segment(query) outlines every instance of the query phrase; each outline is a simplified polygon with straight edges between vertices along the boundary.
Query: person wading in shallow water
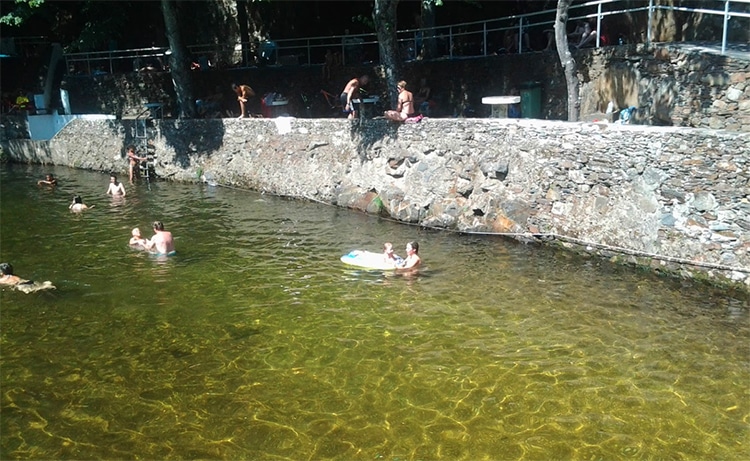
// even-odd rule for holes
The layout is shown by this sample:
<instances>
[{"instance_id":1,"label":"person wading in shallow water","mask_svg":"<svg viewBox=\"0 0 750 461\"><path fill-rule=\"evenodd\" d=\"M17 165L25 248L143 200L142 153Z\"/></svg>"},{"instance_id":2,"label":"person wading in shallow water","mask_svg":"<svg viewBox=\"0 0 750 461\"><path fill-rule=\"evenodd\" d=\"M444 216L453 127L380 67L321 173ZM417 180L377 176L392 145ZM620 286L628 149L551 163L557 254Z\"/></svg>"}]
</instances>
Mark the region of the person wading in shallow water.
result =
<instances>
[{"instance_id":1,"label":"person wading in shallow water","mask_svg":"<svg viewBox=\"0 0 750 461\"><path fill-rule=\"evenodd\" d=\"M407 243L406 248L407 257L404 259L402 264L397 267L400 269L413 269L418 267L421 263L421 259L418 254L419 249L419 245L417 241L414 241Z\"/></svg>"},{"instance_id":2,"label":"person wading in shallow water","mask_svg":"<svg viewBox=\"0 0 750 461\"><path fill-rule=\"evenodd\" d=\"M125 196L126 194L125 189L121 182L118 182L116 175L110 175L110 182L109 186L107 190L107 194L110 194L114 196L118 195Z\"/></svg>"},{"instance_id":3,"label":"person wading in shallow water","mask_svg":"<svg viewBox=\"0 0 750 461\"><path fill-rule=\"evenodd\" d=\"M170 255L175 253L173 238L171 232L165 231L163 223L160 221L155 221L153 224L153 229L155 233L145 246L147 250L158 255Z\"/></svg>"}]
</instances>

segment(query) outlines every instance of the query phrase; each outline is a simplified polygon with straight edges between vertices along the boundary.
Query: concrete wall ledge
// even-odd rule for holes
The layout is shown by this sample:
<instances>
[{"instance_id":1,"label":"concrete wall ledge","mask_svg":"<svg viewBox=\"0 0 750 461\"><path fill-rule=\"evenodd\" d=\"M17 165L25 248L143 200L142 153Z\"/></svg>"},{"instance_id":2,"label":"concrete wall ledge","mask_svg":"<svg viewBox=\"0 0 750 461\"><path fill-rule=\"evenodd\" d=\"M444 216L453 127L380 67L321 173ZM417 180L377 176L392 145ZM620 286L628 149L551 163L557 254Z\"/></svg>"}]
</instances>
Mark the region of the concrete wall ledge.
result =
<instances>
[{"instance_id":1,"label":"concrete wall ledge","mask_svg":"<svg viewBox=\"0 0 750 461\"><path fill-rule=\"evenodd\" d=\"M687 277L696 277L750 290L750 133L683 128L505 119L427 119L415 124L396 124L381 120L305 119L283 118L275 119L154 120L149 128L157 151L156 174L164 179L193 182L207 179L217 184L318 201L360 210L427 227L468 232L502 234L525 241L556 242L568 248ZM126 171L125 146L135 143L133 121L124 120L73 120L49 142L9 141L2 143L6 155L16 162L52 164L103 171Z\"/></svg>"}]
</instances>

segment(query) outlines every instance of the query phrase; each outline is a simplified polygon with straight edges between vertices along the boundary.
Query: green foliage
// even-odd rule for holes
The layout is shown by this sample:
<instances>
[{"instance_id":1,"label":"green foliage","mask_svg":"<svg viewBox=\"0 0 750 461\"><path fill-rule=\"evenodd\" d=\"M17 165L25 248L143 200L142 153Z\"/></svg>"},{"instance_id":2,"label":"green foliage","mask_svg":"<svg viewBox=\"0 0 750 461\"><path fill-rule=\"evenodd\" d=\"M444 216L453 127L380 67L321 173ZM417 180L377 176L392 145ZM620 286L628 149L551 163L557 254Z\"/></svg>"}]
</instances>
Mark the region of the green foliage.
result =
<instances>
[{"instance_id":1,"label":"green foliage","mask_svg":"<svg viewBox=\"0 0 750 461\"><path fill-rule=\"evenodd\" d=\"M16 27L22 25L24 21L28 19L34 12L33 10L44 4L45 0L15 0L15 8L9 12L0 16L0 24Z\"/></svg>"},{"instance_id":2,"label":"green foliage","mask_svg":"<svg viewBox=\"0 0 750 461\"><path fill-rule=\"evenodd\" d=\"M375 30L375 23L371 15L364 15L360 14L352 17L352 22L356 23L360 23L372 30Z\"/></svg>"}]
</instances>

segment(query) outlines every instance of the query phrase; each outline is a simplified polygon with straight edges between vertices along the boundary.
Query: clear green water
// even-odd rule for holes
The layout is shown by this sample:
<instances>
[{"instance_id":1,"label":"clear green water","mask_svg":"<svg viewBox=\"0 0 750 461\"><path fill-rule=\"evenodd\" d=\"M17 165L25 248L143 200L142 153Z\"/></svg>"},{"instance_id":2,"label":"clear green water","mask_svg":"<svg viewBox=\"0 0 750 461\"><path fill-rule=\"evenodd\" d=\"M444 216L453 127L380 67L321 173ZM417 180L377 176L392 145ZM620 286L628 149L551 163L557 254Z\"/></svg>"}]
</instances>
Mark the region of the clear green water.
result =
<instances>
[{"instance_id":1,"label":"clear green water","mask_svg":"<svg viewBox=\"0 0 750 461\"><path fill-rule=\"evenodd\" d=\"M159 184L130 186L124 201L106 197L107 175L52 167L62 185L53 191L34 184L48 169L15 165L0 167L0 259L12 262L20 276L54 282L59 290L28 294L0 291L2 405L0 459L227 459L454 460L647 459L744 460L750 458L750 326L747 299L725 296L700 287L508 240L430 232L327 206L202 185ZM419 240L426 266L419 276L407 277L347 269L337 258L355 248L378 251L383 241L394 241L399 251L411 239ZM146 230L158 218L175 234L178 254L164 262L127 248L131 227ZM66 208L74 192L96 208L80 216L71 215Z\"/></svg>"}]
</instances>

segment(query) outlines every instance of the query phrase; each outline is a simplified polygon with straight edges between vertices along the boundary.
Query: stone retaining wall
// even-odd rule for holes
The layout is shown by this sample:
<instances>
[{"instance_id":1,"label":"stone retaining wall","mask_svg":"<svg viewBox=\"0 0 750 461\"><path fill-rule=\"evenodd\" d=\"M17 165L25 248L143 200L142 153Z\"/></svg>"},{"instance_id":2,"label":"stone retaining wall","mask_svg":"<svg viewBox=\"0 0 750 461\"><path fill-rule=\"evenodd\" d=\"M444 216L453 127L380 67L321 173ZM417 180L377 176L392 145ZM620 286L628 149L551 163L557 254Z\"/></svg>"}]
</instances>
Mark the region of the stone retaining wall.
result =
<instances>
[{"instance_id":1,"label":"stone retaining wall","mask_svg":"<svg viewBox=\"0 0 750 461\"><path fill-rule=\"evenodd\" d=\"M152 128L157 152L156 173L163 179L194 182L204 178L225 185L314 200L386 215L398 220L424 226L470 232L506 233L521 240L559 242L568 247L687 276L701 276L749 288L750 278L750 133L674 128L497 119L425 119L421 123L398 125L383 120L281 119L156 120ZM125 146L134 142L132 121L73 121L50 142L6 141L2 147L15 161L63 165L102 171L126 172Z\"/></svg>"}]
</instances>

